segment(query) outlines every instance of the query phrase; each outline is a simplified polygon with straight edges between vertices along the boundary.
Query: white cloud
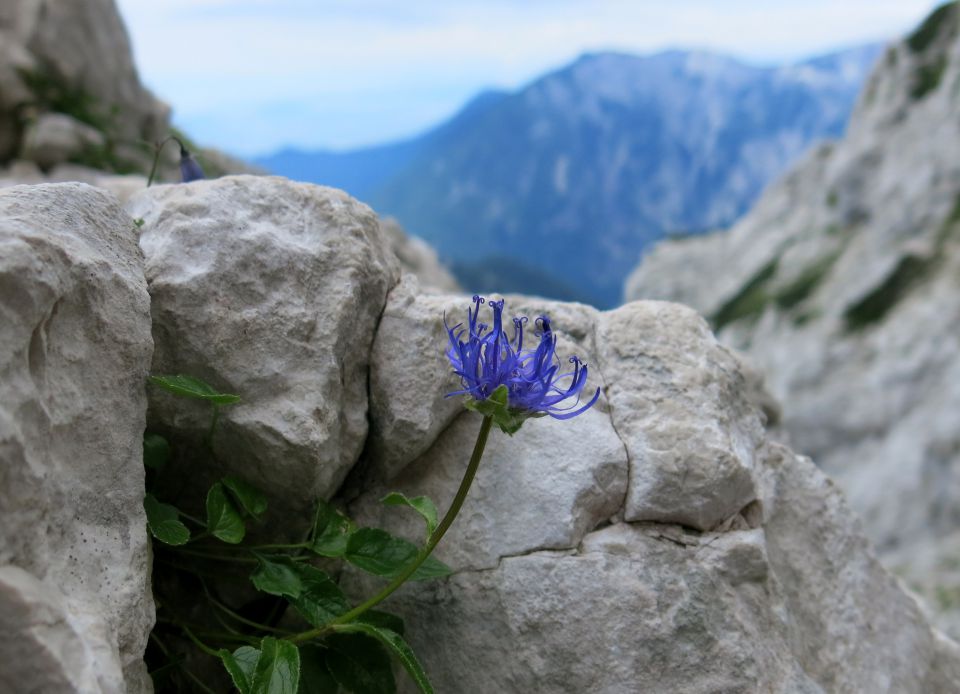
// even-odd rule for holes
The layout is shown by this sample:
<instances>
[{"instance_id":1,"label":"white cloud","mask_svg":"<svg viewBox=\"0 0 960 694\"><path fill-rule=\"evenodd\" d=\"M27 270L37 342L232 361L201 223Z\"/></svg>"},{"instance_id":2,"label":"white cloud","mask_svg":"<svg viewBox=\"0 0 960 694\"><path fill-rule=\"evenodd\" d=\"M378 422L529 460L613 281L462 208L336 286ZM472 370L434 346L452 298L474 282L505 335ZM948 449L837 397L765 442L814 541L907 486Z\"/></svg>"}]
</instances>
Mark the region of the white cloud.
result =
<instances>
[{"instance_id":1,"label":"white cloud","mask_svg":"<svg viewBox=\"0 0 960 694\"><path fill-rule=\"evenodd\" d=\"M402 6L387 0L272 0L118 0L130 30L141 75L160 96L174 105L178 121L200 138L241 153L265 151L286 143L345 146L387 139L418 130L448 115L473 93L489 85L515 87L585 51L611 49L641 53L676 46L710 48L756 62L781 62L844 46L893 37L906 32L938 3L928 0L808 0L801 2L758 0L676 0L669 2L643 0L539 0L521 3L499 0L448 2L429 0ZM243 130L241 119L258 113L261 125L239 143L234 134ZM295 127L297 117L322 121L323 128ZM278 127L271 133L268 115L278 119Z\"/></svg>"}]
</instances>

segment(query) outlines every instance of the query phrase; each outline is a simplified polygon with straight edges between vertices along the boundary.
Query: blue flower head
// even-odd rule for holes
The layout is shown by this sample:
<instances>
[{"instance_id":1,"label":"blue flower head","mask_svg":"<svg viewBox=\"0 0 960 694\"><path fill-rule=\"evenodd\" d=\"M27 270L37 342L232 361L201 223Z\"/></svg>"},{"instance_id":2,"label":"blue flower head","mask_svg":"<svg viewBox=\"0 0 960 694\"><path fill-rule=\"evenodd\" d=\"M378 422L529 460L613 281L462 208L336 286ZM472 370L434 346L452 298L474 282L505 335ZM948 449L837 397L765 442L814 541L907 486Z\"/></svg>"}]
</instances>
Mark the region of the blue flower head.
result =
<instances>
[{"instance_id":1,"label":"blue flower head","mask_svg":"<svg viewBox=\"0 0 960 694\"><path fill-rule=\"evenodd\" d=\"M184 146L178 139L177 141L180 145L180 158L179 165L182 182L186 183L192 181L205 179L205 175L200 165L190 152Z\"/></svg>"},{"instance_id":2,"label":"blue flower head","mask_svg":"<svg viewBox=\"0 0 960 694\"><path fill-rule=\"evenodd\" d=\"M569 419L589 409L599 398L599 387L586 404L580 404L588 373L587 366L575 356L569 358L570 368L564 372L556 352L556 339L548 316L537 317L535 335L540 339L536 347L524 350L524 327L528 319L521 316L513 319L513 339L509 338L503 327L503 301L489 301L493 316L493 328L479 321L480 307L486 300L475 295L473 310L468 309L468 322L466 326L461 323L451 327L443 320L449 336L447 355L463 387L447 396L463 394L471 396L466 406L494 417L494 421L507 433L513 434L527 418L548 415L557 419Z\"/></svg>"}]
</instances>

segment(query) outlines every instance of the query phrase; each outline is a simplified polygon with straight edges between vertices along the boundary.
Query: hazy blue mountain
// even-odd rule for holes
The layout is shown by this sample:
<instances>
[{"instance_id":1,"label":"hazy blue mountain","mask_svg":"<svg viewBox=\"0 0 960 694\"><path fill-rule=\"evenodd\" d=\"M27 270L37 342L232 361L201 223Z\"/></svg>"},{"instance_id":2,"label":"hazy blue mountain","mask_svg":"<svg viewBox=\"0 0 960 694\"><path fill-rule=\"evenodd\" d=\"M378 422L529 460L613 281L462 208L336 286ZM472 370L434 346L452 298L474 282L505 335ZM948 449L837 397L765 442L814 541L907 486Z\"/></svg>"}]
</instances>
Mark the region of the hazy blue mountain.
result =
<instances>
[{"instance_id":1,"label":"hazy blue mountain","mask_svg":"<svg viewBox=\"0 0 960 694\"><path fill-rule=\"evenodd\" d=\"M643 57L612 53L589 54L515 92L483 93L447 123L407 142L343 153L285 151L257 162L273 171L295 178L340 187L368 202L380 213L396 216L406 229L434 245L467 289L516 291L583 300L604 307L618 303L623 282L646 246L667 234L692 233L731 224L750 207L764 187L786 169L813 141L841 136L862 83L881 47L867 46L784 67L760 68L712 53L671 51Z\"/></svg>"}]
</instances>

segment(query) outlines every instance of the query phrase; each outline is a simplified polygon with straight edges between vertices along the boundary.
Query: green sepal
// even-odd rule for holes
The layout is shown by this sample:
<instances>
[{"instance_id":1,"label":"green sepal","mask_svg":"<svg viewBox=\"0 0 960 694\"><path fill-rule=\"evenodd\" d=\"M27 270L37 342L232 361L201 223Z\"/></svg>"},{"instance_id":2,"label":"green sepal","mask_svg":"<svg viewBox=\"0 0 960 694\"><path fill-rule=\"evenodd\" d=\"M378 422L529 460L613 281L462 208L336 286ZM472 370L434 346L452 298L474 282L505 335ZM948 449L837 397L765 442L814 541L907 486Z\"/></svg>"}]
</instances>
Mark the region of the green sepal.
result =
<instances>
[{"instance_id":1,"label":"green sepal","mask_svg":"<svg viewBox=\"0 0 960 694\"><path fill-rule=\"evenodd\" d=\"M250 576L252 582L257 589L270 594L294 599L299 598L303 589L300 567L287 556L267 556L257 552L252 552L259 562L259 566Z\"/></svg>"},{"instance_id":2,"label":"green sepal","mask_svg":"<svg viewBox=\"0 0 960 694\"><path fill-rule=\"evenodd\" d=\"M420 690L421 694L435 694L424 669L416 657L413 651L400 635L389 629L363 623L351 623L333 626L335 633L360 633L375 638L396 656Z\"/></svg>"},{"instance_id":3,"label":"green sepal","mask_svg":"<svg viewBox=\"0 0 960 694\"><path fill-rule=\"evenodd\" d=\"M242 516L229 497L223 484L218 482L211 487L206 498L207 528L212 535L227 543L236 544L242 541L245 535L245 526Z\"/></svg>"},{"instance_id":4,"label":"green sepal","mask_svg":"<svg viewBox=\"0 0 960 694\"><path fill-rule=\"evenodd\" d=\"M170 445L164 437L158 434L149 433L145 433L143 440L143 459L144 465L148 468L159 471L163 469L169 460L171 453Z\"/></svg>"},{"instance_id":5,"label":"green sepal","mask_svg":"<svg viewBox=\"0 0 960 694\"><path fill-rule=\"evenodd\" d=\"M427 536L429 537L437 527L438 521L438 512L432 500L426 496L421 496L410 498L399 492L391 492L381 499L381 503L388 505L405 505L413 509L423 517L426 523L427 529Z\"/></svg>"},{"instance_id":6,"label":"green sepal","mask_svg":"<svg viewBox=\"0 0 960 694\"><path fill-rule=\"evenodd\" d=\"M216 405L229 405L239 401L240 397L236 395L221 393L202 380L191 376L183 375L167 375L165 376L149 376L150 381L164 389L179 396L205 400Z\"/></svg>"},{"instance_id":7,"label":"green sepal","mask_svg":"<svg viewBox=\"0 0 960 694\"><path fill-rule=\"evenodd\" d=\"M166 544L175 546L186 544L190 538L190 531L179 519L179 511L172 505L161 503L151 494L146 494L143 504L147 519L148 528L153 537Z\"/></svg>"},{"instance_id":8,"label":"green sepal","mask_svg":"<svg viewBox=\"0 0 960 694\"><path fill-rule=\"evenodd\" d=\"M500 385L484 400L467 399L464 404L466 408L478 412L484 416L491 417L494 423L505 433L511 436L516 433L527 419L532 418L543 417L545 413L537 413L511 408L508 403L509 392L506 385Z\"/></svg>"},{"instance_id":9,"label":"green sepal","mask_svg":"<svg viewBox=\"0 0 960 694\"><path fill-rule=\"evenodd\" d=\"M347 561L361 569L375 575L392 578L398 575L415 560L420 550L412 542L392 536L385 531L375 528L360 528L350 537L344 557ZM430 556L416 570L409 579L415 581L447 576L453 573L449 566Z\"/></svg>"}]
</instances>

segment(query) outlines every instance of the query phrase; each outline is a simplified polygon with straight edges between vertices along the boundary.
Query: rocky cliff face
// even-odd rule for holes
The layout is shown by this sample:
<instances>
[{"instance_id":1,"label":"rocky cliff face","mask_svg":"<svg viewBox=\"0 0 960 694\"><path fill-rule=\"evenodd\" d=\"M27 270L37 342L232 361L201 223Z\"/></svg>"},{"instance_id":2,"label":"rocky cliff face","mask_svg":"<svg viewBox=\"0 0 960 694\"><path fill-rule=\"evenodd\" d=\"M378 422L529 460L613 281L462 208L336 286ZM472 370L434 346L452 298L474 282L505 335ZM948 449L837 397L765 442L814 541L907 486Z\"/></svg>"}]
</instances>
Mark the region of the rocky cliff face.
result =
<instances>
[{"instance_id":1,"label":"rocky cliff face","mask_svg":"<svg viewBox=\"0 0 960 694\"><path fill-rule=\"evenodd\" d=\"M960 56L960 9L952 2L935 11L913 34L888 49L865 87L844 140L818 149L763 197L754 210L729 232L658 246L637 269L626 286L627 298L662 298L685 302L711 318L723 341L746 351L763 371L774 394L784 402L782 424L792 443L837 478L890 566L921 592L955 634L960 633L960 369L956 322L960 314Z\"/></svg>"},{"instance_id":2,"label":"rocky cliff face","mask_svg":"<svg viewBox=\"0 0 960 694\"><path fill-rule=\"evenodd\" d=\"M77 3L57 0L6 0L0 7L0 186L24 183L79 181L102 186L105 173L147 175L154 159L153 145L171 133L170 110L141 84L133 60L129 39L114 0L86 0ZM190 145L209 175L251 172L253 167L222 153ZM159 180L177 180L178 151L170 146L160 159Z\"/></svg>"}]
</instances>

